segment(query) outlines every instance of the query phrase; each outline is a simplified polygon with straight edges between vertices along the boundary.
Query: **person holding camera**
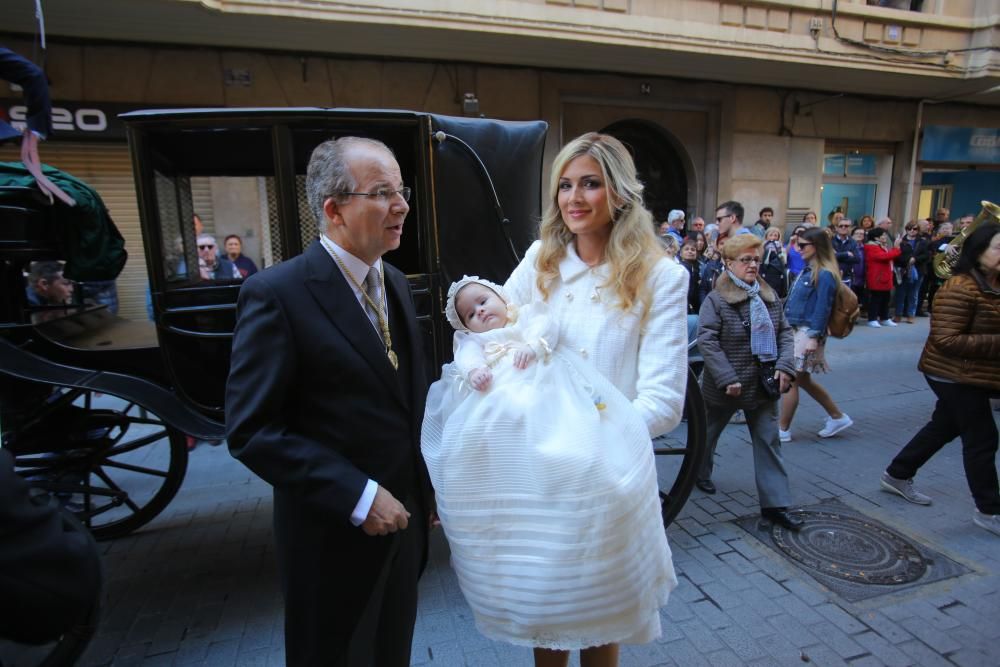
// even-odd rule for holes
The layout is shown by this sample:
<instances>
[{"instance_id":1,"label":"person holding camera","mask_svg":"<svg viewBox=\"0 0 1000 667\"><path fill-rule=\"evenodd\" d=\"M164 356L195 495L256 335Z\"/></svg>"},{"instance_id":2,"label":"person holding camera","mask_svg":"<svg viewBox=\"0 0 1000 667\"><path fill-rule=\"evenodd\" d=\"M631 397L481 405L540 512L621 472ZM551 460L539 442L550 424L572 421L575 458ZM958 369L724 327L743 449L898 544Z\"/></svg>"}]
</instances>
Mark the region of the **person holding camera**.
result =
<instances>
[{"instance_id":1,"label":"person holding camera","mask_svg":"<svg viewBox=\"0 0 1000 667\"><path fill-rule=\"evenodd\" d=\"M704 358L702 385L707 417L707 451L696 484L704 493L715 494L716 488L711 478L718 439L736 409L744 410L753 448L755 477L762 517L792 531L800 530L803 522L787 512L791 501L788 476L783 463L778 432L778 398L790 388L794 375L792 331L784 315L781 301L773 288L759 277L764 241L750 233L729 238L722 247L723 270L701 308L699 315L698 346Z\"/></svg>"}]
</instances>

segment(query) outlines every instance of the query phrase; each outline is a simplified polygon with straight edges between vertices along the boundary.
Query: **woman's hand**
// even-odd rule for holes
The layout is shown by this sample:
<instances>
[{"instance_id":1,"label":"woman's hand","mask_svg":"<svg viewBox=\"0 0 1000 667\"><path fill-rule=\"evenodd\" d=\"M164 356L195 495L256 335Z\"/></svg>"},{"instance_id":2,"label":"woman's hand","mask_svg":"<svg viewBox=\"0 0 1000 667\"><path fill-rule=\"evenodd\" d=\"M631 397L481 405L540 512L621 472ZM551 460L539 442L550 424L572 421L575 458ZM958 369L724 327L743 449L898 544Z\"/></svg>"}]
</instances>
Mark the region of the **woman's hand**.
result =
<instances>
[{"instance_id":1,"label":"woman's hand","mask_svg":"<svg viewBox=\"0 0 1000 667\"><path fill-rule=\"evenodd\" d=\"M513 363L514 367L518 369L526 369L536 358L536 354L529 346L523 346L515 351Z\"/></svg>"},{"instance_id":2,"label":"woman's hand","mask_svg":"<svg viewBox=\"0 0 1000 667\"><path fill-rule=\"evenodd\" d=\"M786 393L790 389L792 384L794 381L794 377L780 370L775 372L775 379L778 380L780 393Z\"/></svg>"},{"instance_id":3,"label":"woman's hand","mask_svg":"<svg viewBox=\"0 0 1000 667\"><path fill-rule=\"evenodd\" d=\"M469 381L473 388L478 391L484 391L489 388L492 378L492 373L488 367L483 367L472 370L469 374Z\"/></svg>"},{"instance_id":4,"label":"woman's hand","mask_svg":"<svg viewBox=\"0 0 1000 667\"><path fill-rule=\"evenodd\" d=\"M805 352L813 352L817 350L818 346L818 338L810 338L806 341L805 348Z\"/></svg>"},{"instance_id":5,"label":"woman's hand","mask_svg":"<svg viewBox=\"0 0 1000 667\"><path fill-rule=\"evenodd\" d=\"M725 392L727 396L737 397L741 395L742 387L741 383L738 382L727 385Z\"/></svg>"},{"instance_id":6,"label":"woman's hand","mask_svg":"<svg viewBox=\"0 0 1000 667\"><path fill-rule=\"evenodd\" d=\"M893 247L898 248L900 247L904 236L903 234L899 234L895 239L894 244L893 242Z\"/></svg>"}]
</instances>

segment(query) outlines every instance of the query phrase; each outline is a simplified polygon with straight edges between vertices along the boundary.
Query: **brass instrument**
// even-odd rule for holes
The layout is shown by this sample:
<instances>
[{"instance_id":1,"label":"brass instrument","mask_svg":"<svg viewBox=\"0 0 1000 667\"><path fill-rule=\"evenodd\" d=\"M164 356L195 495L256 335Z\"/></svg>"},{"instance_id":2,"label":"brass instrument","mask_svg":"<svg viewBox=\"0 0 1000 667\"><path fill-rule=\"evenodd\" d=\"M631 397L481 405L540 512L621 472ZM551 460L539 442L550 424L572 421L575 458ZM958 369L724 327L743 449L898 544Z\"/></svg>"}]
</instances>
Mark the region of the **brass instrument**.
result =
<instances>
[{"instance_id":1,"label":"brass instrument","mask_svg":"<svg viewBox=\"0 0 1000 667\"><path fill-rule=\"evenodd\" d=\"M936 254L932 263L934 272L938 278L945 280L949 279L956 264L963 244L968 236L982 223L991 220L1000 223L1000 206L989 201L981 200L981 211L970 225L955 236L948 246L955 249L952 253L942 251Z\"/></svg>"}]
</instances>

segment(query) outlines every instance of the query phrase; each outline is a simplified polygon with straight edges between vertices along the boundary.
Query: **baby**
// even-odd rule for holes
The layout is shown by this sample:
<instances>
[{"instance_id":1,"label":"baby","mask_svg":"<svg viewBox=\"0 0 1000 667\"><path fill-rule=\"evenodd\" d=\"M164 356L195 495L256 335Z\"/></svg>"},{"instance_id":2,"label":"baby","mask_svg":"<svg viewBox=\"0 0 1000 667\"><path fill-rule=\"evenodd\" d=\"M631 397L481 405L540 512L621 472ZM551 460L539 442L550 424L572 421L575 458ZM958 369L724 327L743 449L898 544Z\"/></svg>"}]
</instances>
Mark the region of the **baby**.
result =
<instances>
[{"instance_id":1,"label":"baby","mask_svg":"<svg viewBox=\"0 0 1000 667\"><path fill-rule=\"evenodd\" d=\"M484 279L467 277L455 283L449 291L447 317L458 332L464 329L474 333L480 333L508 326L512 311L516 322L516 308L512 307L500 295L503 291L501 287ZM493 376L484 352L482 356L482 364L469 370L467 377L472 387L478 391L484 391L489 388ZM513 367L524 370L538 356L528 343L515 344L507 350L513 353ZM476 346L462 354L462 361L467 365L480 360L477 351L484 349ZM456 361L467 338L456 336Z\"/></svg>"},{"instance_id":2,"label":"baby","mask_svg":"<svg viewBox=\"0 0 1000 667\"><path fill-rule=\"evenodd\" d=\"M616 563L618 549L604 549L602 545L642 533L644 524L659 522L655 467L647 426L629 399L574 350L558 346L558 324L543 301L514 307L500 285L469 275L450 286L445 313L454 328L455 358L428 391L420 445L435 492L437 510L451 549L452 565L482 633L508 641L513 634L529 645L564 632L566 620L558 601L591 597L594 572L633 567L633 563ZM566 535L582 535L588 538L567 542ZM537 603L549 599L551 611Z\"/></svg>"}]
</instances>

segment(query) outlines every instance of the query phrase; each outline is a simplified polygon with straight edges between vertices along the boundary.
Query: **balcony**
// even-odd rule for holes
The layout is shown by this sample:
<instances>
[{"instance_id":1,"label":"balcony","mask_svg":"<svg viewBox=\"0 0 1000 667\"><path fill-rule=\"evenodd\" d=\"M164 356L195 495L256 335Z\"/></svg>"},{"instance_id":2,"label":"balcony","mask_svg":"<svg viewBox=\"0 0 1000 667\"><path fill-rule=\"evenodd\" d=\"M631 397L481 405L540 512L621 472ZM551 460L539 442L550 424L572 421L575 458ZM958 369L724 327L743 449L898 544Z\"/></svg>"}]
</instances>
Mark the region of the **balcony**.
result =
<instances>
[{"instance_id":1,"label":"balcony","mask_svg":"<svg viewBox=\"0 0 1000 667\"><path fill-rule=\"evenodd\" d=\"M256 50L487 63L708 80L894 97L939 98L1000 105L1000 57L997 49L1000 14L992 0L922 0L919 11L871 5L865 0L839 0L834 17L832 0L584 0L397 0L344 2L332 0L105 0L100 3L81 3L76 0L47 0L44 6L49 35L145 43L206 45ZM28 34L34 29L28 9L15 16L5 15L5 30Z\"/></svg>"}]
</instances>

